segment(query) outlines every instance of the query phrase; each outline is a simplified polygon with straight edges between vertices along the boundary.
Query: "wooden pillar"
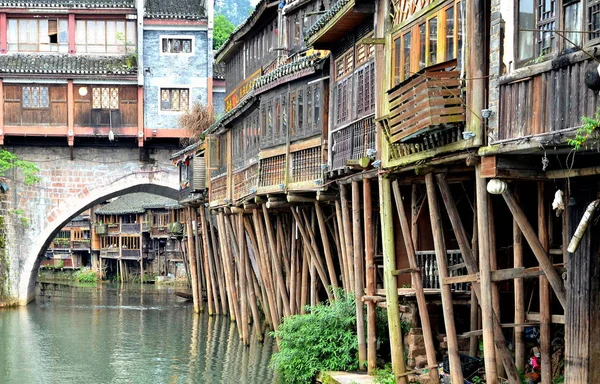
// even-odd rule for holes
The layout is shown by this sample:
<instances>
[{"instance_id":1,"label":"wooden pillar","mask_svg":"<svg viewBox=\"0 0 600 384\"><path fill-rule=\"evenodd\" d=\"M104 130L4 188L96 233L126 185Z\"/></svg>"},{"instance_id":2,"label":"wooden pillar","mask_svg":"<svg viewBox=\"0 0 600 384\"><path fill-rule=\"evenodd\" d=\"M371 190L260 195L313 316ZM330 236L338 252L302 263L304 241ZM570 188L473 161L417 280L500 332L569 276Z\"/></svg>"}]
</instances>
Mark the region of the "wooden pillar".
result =
<instances>
[{"instance_id":1,"label":"wooden pillar","mask_svg":"<svg viewBox=\"0 0 600 384\"><path fill-rule=\"evenodd\" d=\"M514 291L515 311L514 322L517 324L524 324L526 320L525 305L525 293L524 278L514 279ZM524 327L515 327L514 332L515 354L515 362L517 369L524 371L526 360L526 353L524 335ZM519 268L524 267L523 256L523 236L515 220L513 218L513 260L514 268ZM515 187L515 196L518 202L518 191Z\"/></svg>"},{"instance_id":2,"label":"wooden pillar","mask_svg":"<svg viewBox=\"0 0 600 384\"><path fill-rule=\"evenodd\" d=\"M405 375L406 369L404 353L398 300L397 279L393 272L396 268L396 263L394 237L393 218L391 199L391 183L389 179L379 176L379 187L380 215L382 230L382 238L384 269L384 283L386 294L386 301L391 351L392 368L398 383L407 384L407 379Z\"/></svg>"},{"instance_id":3,"label":"wooden pillar","mask_svg":"<svg viewBox=\"0 0 600 384\"><path fill-rule=\"evenodd\" d=\"M489 223L487 219L488 209L488 200L486 186L486 179L481 177L481 166L479 163L476 167L475 177L478 225L479 257L480 286L481 292L479 299L480 301L483 335L485 368L487 384L494 384L498 383L498 378L496 366L494 339L494 330L493 317L491 273L489 247Z\"/></svg>"},{"instance_id":4,"label":"wooden pillar","mask_svg":"<svg viewBox=\"0 0 600 384\"><path fill-rule=\"evenodd\" d=\"M471 289L471 297L470 320L470 331L479 330L479 303L475 289ZM478 243L477 222L476 205L473 208L473 227L471 243L471 249L475 263L478 259ZM479 343L479 336L470 336L469 355L476 358L478 357Z\"/></svg>"},{"instance_id":5,"label":"wooden pillar","mask_svg":"<svg viewBox=\"0 0 600 384\"><path fill-rule=\"evenodd\" d=\"M349 278L349 286L347 291L350 292L354 290L355 286L354 259L353 242L351 224L351 218L347 193L346 186L339 184L340 192L340 201L342 213L343 230L347 256L346 265L348 266Z\"/></svg>"},{"instance_id":6,"label":"wooden pillar","mask_svg":"<svg viewBox=\"0 0 600 384\"><path fill-rule=\"evenodd\" d=\"M488 218L490 258L490 270L495 272L498 268L497 261L497 254L496 235L494 211L491 197L488 193ZM500 317L500 297L497 283L492 281L492 307L494 312L497 317ZM498 377L504 377L505 375L502 359L497 349L496 350L496 366Z\"/></svg>"},{"instance_id":7,"label":"wooden pillar","mask_svg":"<svg viewBox=\"0 0 600 384\"><path fill-rule=\"evenodd\" d=\"M358 346L359 356L359 369L363 369L367 359L366 341L364 325L364 312L362 299L364 287L363 248L363 238L361 222L360 195L360 189L358 181L352 181L352 207L354 250L355 286L356 309Z\"/></svg>"},{"instance_id":8,"label":"wooden pillar","mask_svg":"<svg viewBox=\"0 0 600 384\"><path fill-rule=\"evenodd\" d=\"M458 349L458 343L454 319L452 293L450 285L444 284L443 279L448 277L447 256L440 210L436 193L433 174L430 173L425 176L429 208L438 272L440 283L443 311L448 347L448 351L450 366L450 372L453 383L463 383L463 378L462 371Z\"/></svg>"},{"instance_id":9,"label":"wooden pillar","mask_svg":"<svg viewBox=\"0 0 600 384\"><path fill-rule=\"evenodd\" d=\"M189 207L186 208L187 214L187 221L186 219L187 231L188 257L190 268L190 277L192 289L194 309L195 314L200 312L200 299L198 286L196 258L195 254L193 234L192 223L192 209Z\"/></svg>"},{"instance_id":10,"label":"wooden pillar","mask_svg":"<svg viewBox=\"0 0 600 384\"><path fill-rule=\"evenodd\" d=\"M206 216L204 206L199 206L199 213L200 227L203 251L204 265L204 271L207 281L207 297L214 302L214 307L209 306L209 315L214 313L219 314L219 303L216 286L216 275L213 261L213 257L209 242Z\"/></svg>"},{"instance_id":11,"label":"wooden pillar","mask_svg":"<svg viewBox=\"0 0 600 384\"><path fill-rule=\"evenodd\" d=\"M352 290L349 275L349 267L347 261L348 260L347 253L347 248L345 244L344 236L345 236L340 202L337 199L335 202L335 209L339 241L338 240L339 246L340 262L342 270L343 282L343 286L345 291L347 292Z\"/></svg>"},{"instance_id":12,"label":"wooden pillar","mask_svg":"<svg viewBox=\"0 0 600 384\"><path fill-rule=\"evenodd\" d=\"M365 266L366 280L366 296L375 296L376 266L374 262L373 223L372 208L371 179L363 179L363 199L364 221ZM377 367L376 332L376 315L375 311L376 303L370 299L367 303L367 367L369 374L373 373Z\"/></svg>"},{"instance_id":13,"label":"wooden pillar","mask_svg":"<svg viewBox=\"0 0 600 384\"><path fill-rule=\"evenodd\" d=\"M231 321L235 321L237 314L236 305L237 307L237 302L234 297L232 283L233 285L233 280L231 276L231 271L227 247L228 237L225 229L223 213L219 211L217 221L219 236L218 243L221 249L221 254L225 280L225 288L228 298L229 312Z\"/></svg>"},{"instance_id":14,"label":"wooden pillar","mask_svg":"<svg viewBox=\"0 0 600 384\"><path fill-rule=\"evenodd\" d=\"M540 335L541 369L542 384L550 384L552 381L552 367L551 362L552 358L551 335L551 294L548 280L543 274L539 278L540 321ZM544 182L538 182L538 238L547 255L549 245L547 227L547 209L545 205L545 187Z\"/></svg>"},{"instance_id":15,"label":"wooden pillar","mask_svg":"<svg viewBox=\"0 0 600 384\"><path fill-rule=\"evenodd\" d=\"M69 146L74 146L74 120L75 110L74 95L74 91L73 80L68 80L67 85L67 137Z\"/></svg>"},{"instance_id":16,"label":"wooden pillar","mask_svg":"<svg viewBox=\"0 0 600 384\"><path fill-rule=\"evenodd\" d=\"M238 214L236 218L237 224L238 257L238 273L240 296L241 318L239 319L241 323L242 329L243 340L246 345L249 345L249 333L248 324L249 320L248 311L248 289L249 281L247 281L246 270L246 259L247 251L245 237L245 233L243 225L243 214Z\"/></svg>"},{"instance_id":17,"label":"wooden pillar","mask_svg":"<svg viewBox=\"0 0 600 384\"><path fill-rule=\"evenodd\" d=\"M413 272L411 275L411 285L415 291L422 330L423 334L428 366L433 366L437 365L436 354L435 349L429 316L427 308L427 303L423 289L421 276L419 272ZM401 191L396 179L392 185L396 207L401 227L403 239L407 253L410 269L418 270L414 241L404 207ZM431 382L436 383L440 380L437 370L431 368L430 372Z\"/></svg>"},{"instance_id":18,"label":"wooden pillar","mask_svg":"<svg viewBox=\"0 0 600 384\"><path fill-rule=\"evenodd\" d=\"M228 314L228 309L229 307L226 289L226 286L224 274L224 267L221 261L219 256L221 252L219 252L218 247L217 237L215 232L216 230L216 225L213 225L213 215L209 213L207 216L207 224L209 224L210 232L210 250L211 250L219 287L220 300L223 313Z\"/></svg>"},{"instance_id":19,"label":"wooden pillar","mask_svg":"<svg viewBox=\"0 0 600 384\"><path fill-rule=\"evenodd\" d=\"M277 261L277 257L276 246L275 238L273 234L273 229L268 212L265 205L262 205L263 215L266 228L267 236L269 240L270 253L271 255L279 292L283 303L283 311L285 316L289 317L291 313L290 311L288 293L286 287L285 281L282 274L281 267Z\"/></svg>"}]
</instances>

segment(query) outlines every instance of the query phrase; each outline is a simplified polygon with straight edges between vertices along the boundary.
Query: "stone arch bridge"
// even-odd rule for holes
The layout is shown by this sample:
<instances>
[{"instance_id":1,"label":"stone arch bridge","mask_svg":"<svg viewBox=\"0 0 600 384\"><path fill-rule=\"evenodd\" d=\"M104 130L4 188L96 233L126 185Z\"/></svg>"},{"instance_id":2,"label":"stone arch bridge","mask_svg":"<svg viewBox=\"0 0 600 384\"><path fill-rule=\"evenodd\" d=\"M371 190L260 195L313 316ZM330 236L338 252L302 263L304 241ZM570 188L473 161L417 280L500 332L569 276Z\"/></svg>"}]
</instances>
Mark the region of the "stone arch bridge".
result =
<instances>
[{"instance_id":1,"label":"stone arch bridge","mask_svg":"<svg viewBox=\"0 0 600 384\"><path fill-rule=\"evenodd\" d=\"M5 235L5 245L4 298L0 297L0 302L25 304L34 298L37 273L41 258L53 238L62 227L82 211L107 199L131 192L146 192L178 199L178 176L177 169L168 158L175 148L155 149L144 148L143 162L138 149L118 147L70 147L4 147L22 159L34 162L39 166L41 181L33 185L26 185L20 171L12 171L5 179L10 189L1 196L0 215L5 218L2 230Z\"/></svg>"}]
</instances>

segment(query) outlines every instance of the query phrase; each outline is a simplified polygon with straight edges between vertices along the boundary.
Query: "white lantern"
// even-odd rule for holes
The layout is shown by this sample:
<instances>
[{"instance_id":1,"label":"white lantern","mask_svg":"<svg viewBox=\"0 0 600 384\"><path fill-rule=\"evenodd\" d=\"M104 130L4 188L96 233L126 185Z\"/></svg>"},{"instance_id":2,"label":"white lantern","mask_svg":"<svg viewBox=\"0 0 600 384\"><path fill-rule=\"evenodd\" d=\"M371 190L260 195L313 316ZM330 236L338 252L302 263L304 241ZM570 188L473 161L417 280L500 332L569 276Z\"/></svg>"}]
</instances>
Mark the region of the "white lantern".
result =
<instances>
[{"instance_id":1,"label":"white lantern","mask_svg":"<svg viewBox=\"0 0 600 384\"><path fill-rule=\"evenodd\" d=\"M82 96L82 97L87 95L88 94L88 90L87 87L80 87L78 90L79 95Z\"/></svg>"},{"instance_id":2,"label":"white lantern","mask_svg":"<svg viewBox=\"0 0 600 384\"><path fill-rule=\"evenodd\" d=\"M502 180L496 179L492 179L488 182L487 187L487 191L491 194L501 194L505 192L508 188L508 186L506 182Z\"/></svg>"}]
</instances>

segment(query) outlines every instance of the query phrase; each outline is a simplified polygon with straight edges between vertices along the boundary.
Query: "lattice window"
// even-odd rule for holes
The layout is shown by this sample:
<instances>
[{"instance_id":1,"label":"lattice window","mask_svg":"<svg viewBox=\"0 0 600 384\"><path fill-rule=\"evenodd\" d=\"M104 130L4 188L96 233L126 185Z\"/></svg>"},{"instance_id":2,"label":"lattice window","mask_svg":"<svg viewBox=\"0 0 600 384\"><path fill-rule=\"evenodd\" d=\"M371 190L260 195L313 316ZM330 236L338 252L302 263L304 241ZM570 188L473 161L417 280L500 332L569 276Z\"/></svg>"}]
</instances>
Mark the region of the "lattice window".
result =
<instances>
[{"instance_id":1,"label":"lattice window","mask_svg":"<svg viewBox=\"0 0 600 384\"><path fill-rule=\"evenodd\" d=\"M276 186L284 183L285 169L285 155L280 155L260 160L260 179L259 183L260 187Z\"/></svg>"},{"instance_id":2,"label":"lattice window","mask_svg":"<svg viewBox=\"0 0 600 384\"><path fill-rule=\"evenodd\" d=\"M161 96L160 111L167 111L176 112L187 111L189 108L189 89L161 89Z\"/></svg>"},{"instance_id":3,"label":"lattice window","mask_svg":"<svg viewBox=\"0 0 600 384\"><path fill-rule=\"evenodd\" d=\"M538 0L537 28L539 29L538 48L539 55L551 53L555 50L555 34L554 30L556 29L556 0Z\"/></svg>"},{"instance_id":4,"label":"lattice window","mask_svg":"<svg viewBox=\"0 0 600 384\"><path fill-rule=\"evenodd\" d=\"M49 108L49 87L45 86L27 86L22 88L22 107L29 109L42 109Z\"/></svg>"},{"instance_id":5,"label":"lattice window","mask_svg":"<svg viewBox=\"0 0 600 384\"><path fill-rule=\"evenodd\" d=\"M162 37L162 53L175 54L193 54L193 37L185 38L180 38Z\"/></svg>"},{"instance_id":6,"label":"lattice window","mask_svg":"<svg viewBox=\"0 0 600 384\"><path fill-rule=\"evenodd\" d=\"M316 147L299 151L292 153L292 159L291 178L293 183L301 182L314 181L322 178L322 174L321 165L322 161L321 156L321 147Z\"/></svg>"},{"instance_id":7,"label":"lattice window","mask_svg":"<svg viewBox=\"0 0 600 384\"><path fill-rule=\"evenodd\" d=\"M594 1L588 1L588 31L593 32L589 34L589 39L592 40L600 38L600 0Z\"/></svg>"},{"instance_id":8,"label":"lattice window","mask_svg":"<svg viewBox=\"0 0 600 384\"><path fill-rule=\"evenodd\" d=\"M119 109L119 88L115 87L92 87L92 109Z\"/></svg>"}]
</instances>

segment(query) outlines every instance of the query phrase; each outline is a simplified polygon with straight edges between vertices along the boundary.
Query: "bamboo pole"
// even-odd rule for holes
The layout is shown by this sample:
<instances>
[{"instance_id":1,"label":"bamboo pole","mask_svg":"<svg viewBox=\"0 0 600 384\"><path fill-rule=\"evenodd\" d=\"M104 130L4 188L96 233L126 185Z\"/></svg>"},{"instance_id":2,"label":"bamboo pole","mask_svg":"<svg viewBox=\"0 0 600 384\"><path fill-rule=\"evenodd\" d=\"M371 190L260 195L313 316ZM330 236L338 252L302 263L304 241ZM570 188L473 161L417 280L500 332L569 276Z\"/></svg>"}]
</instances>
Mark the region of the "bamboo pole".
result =
<instances>
[{"instance_id":1,"label":"bamboo pole","mask_svg":"<svg viewBox=\"0 0 600 384\"><path fill-rule=\"evenodd\" d=\"M352 181L352 208L353 228L354 250L355 282L356 313L357 317L357 329L359 360L359 369L364 369L363 367L367 360L367 352L364 325L364 306L361 299L363 295L364 284L363 249L363 238L361 222L360 195L359 183L356 181Z\"/></svg>"},{"instance_id":2,"label":"bamboo pole","mask_svg":"<svg viewBox=\"0 0 600 384\"><path fill-rule=\"evenodd\" d=\"M405 375L406 369L404 357L403 344L398 301L397 278L393 275L393 271L396 270L396 263L394 239L393 217L391 201L391 183L389 179L379 176L379 199L381 207L380 214L382 225L382 238L384 269L384 283L386 294L386 301L390 339L392 367L395 376L398 383L403 384L407 384L407 380Z\"/></svg>"},{"instance_id":3,"label":"bamboo pole","mask_svg":"<svg viewBox=\"0 0 600 384\"><path fill-rule=\"evenodd\" d=\"M297 264L297 249L295 234L291 235L290 258L290 269L291 273L289 277L290 285L290 290L289 288L290 296L290 312L293 314L297 314L296 299L296 271L298 267ZM295 225L295 222L292 224Z\"/></svg>"},{"instance_id":4,"label":"bamboo pole","mask_svg":"<svg viewBox=\"0 0 600 384\"><path fill-rule=\"evenodd\" d=\"M348 288L348 292L352 292L355 287L355 278L353 257L354 257L351 218L347 193L346 186L339 184L340 194L340 206L341 204L343 230L342 231L344 235L346 250L346 264L348 267L349 284Z\"/></svg>"},{"instance_id":5,"label":"bamboo pole","mask_svg":"<svg viewBox=\"0 0 600 384\"><path fill-rule=\"evenodd\" d=\"M266 228L267 234L269 241L269 245L273 262L273 266L281 299L283 303L283 312L286 317L289 317L291 314L289 304L289 300L285 282L280 266L276 262L276 244L270 219L266 206L262 204L263 215Z\"/></svg>"},{"instance_id":6,"label":"bamboo pole","mask_svg":"<svg viewBox=\"0 0 600 384\"><path fill-rule=\"evenodd\" d=\"M217 218L219 237L219 243L221 248L222 264L223 265L229 308L230 317L231 321L235 321L237 317L237 312L236 308L237 302L234 298L232 285L233 281L231 274L227 243L228 245L228 239L225 227L224 219L224 215L222 211L220 211Z\"/></svg>"},{"instance_id":7,"label":"bamboo pole","mask_svg":"<svg viewBox=\"0 0 600 384\"><path fill-rule=\"evenodd\" d=\"M518 278L514 280L514 290L515 312L514 320L516 324L524 324L526 315L525 310L525 295L524 278ZM517 368L522 371L525 369L526 355L524 335L524 327L515 327L514 331L515 353L515 364ZM522 239L523 237L516 220L513 219L513 262L515 268L519 268L524 267L523 256L523 244ZM515 187L514 194L518 202L518 191Z\"/></svg>"},{"instance_id":8,"label":"bamboo pole","mask_svg":"<svg viewBox=\"0 0 600 384\"><path fill-rule=\"evenodd\" d=\"M253 329L255 336L257 340L262 341L262 337L260 316L257 303L256 292L254 288L254 274L250 265L250 261L248 255L247 255L249 247L246 240L245 249L247 250L241 253L246 256L244 258L241 262L244 263L245 276L244 276L247 281L247 300L251 311L253 323ZM245 235L243 227L244 226L243 222L244 220L242 215L240 215L240 221L242 222L242 226L241 230L244 236ZM249 345L250 340L248 339L246 343Z\"/></svg>"},{"instance_id":9,"label":"bamboo pole","mask_svg":"<svg viewBox=\"0 0 600 384\"><path fill-rule=\"evenodd\" d=\"M213 260L218 281L219 285L219 291L222 311L226 314L229 314L228 310L229 306L227 296L225 280L224 273L224 269L220 260L219 253L217 250L217 239L215 231L217 227L212 223L213 219L212 215L208 214L207 217L210 224L210 248L212 251Z\"/></svg>"},{"instance_id":10,"label":"bamboo pole","mask_svg":"<svg viewBox=\"0 0 600 384\"><path fill-rule=\"evenodd\" d=\"M186 222L187 228L187 233L188 257L190 268L190 276L192 288L194 310L195 314L200 312L200 301L198 285L196 259L194 247L194 243L192 225L192 211L191 207L187 207L187 218Z\"/></svg>"},{"instance_id":11,"label":"bamboo pole","mask_svg":"<svg viewBox=\"0 0 600 384\"><path fill-rule=\"evenodd\" d=\"M248 324L249 320L248 311L248 289L249 283L247 280L246 265L247 251L245 239L245 233L243 225L243 214L238 214L236 219L237 223L238 258L237 267L238 265L238 276L240 295L240 310L241 316L240 320L242 327L243 342L247 345L249 345L249 333Z\"/></svg>"},{"instance_id":12,"label":"bamboo pole","mask_svg":"<svg viewBox=\"0 0 600 384\"><path fill-rule=\"evenodd\" d=\"M344 231L341 208L340 202L337 199L334 203L335 205L335 209L337 225L337 231L339 239L338 243L339 245L338 249L341 254L340 261L342 268L343 280L343 284L345 291L351 291L351 283L349 275L349 268L347 260L347 248L345 244L344 235Z\"/></svg>"},{"instance_id":13,"label":"bamboo pole","mask_svg":"<svg viewBox=\"0 0 600 384\"><path fill-rule=\"evenodd\" d=\"M436 365L437 361L430 320L427 308L427 302L424 294L420 272L415 272L411 273L411 285L415 290L416 298L421 322L428 365ZM396 208L400 222L403 239L407 253L410 268L414 269L418 269L414 243L406 214L398 181L394 180L392 187L396 205ZM430 373L431 381L435 383L439 382L439 377L437 371L433 370Z\"/></svg>"},{"instance_id":14,"label":"bamboo pole","mask_svg":"<svg viewBox=\"0 0 600 384\"><path fill-rule=\"evenodd\" d=\"M208 307L209 309L209 314L213 314L214 310L212 299L210 294L208 275L203 272L206 271L205 266L203 250L200 243L199 238L200 235L198 227L198 215L195 208L191 207L190 209L193 216L192 225L194 241L196 264L196 268L198 283L199 301L200 311L204 312L203 290L206 289Z\"/></svg>"},{"instance_id":15,"label":"bamboo pole","mask_svg":"<svg viewBox=\"0 0 600 384\"><path fill-rule=\"evenodd\" d=\"M539 278L540 321L540 341L541 363L541 378L543 384L550 384L552 380L552 374L551 319L551 294L548 279L542 274ZM547 218L547 212L545 204L545 184L541 181L537 183L538 212L538 238L546 254L549 248L549 244Z\"/></svg>"},{"instance_id":16,"label":"bamboo pole","mask_svg":"<svg viewBox=\"0 0 600 384\"><path fill-rule=\"evenodd\" d=\"M486 379L492 384L498 383L497 376L498 378L495 360L493 313L491 295L491 276L489 248L489 231L487 217L487 194L485 180L481 176L481 164L476 165L476 191L478 226L479 250L480 285L481 289L480 300L483 335Z\"/></svg>"},{"instance_id":17,"label":"bamboo pole","mask_svg":"<svg viewBox=\"0 0 600 384\"><path fill-rule=\"evenodd\" d=\"M453 383L463 383L462 369L459 355L457 338L454 317L451 286L442 283L443 279L448 276L446 248L443 234L441 216L434 183L434 175L430 173L425 176L427 193L431 222L434 244L436 259L438 267L438 273L440 280L440 285L444 320L448 346L448 352L450 367L450 372Z\"/></svg>"},{"instance_id":18,"label":"bamboo pole","mask_svg":"<svg viewBox=\"0 0 600 384\"><path fill-rule=\"evenodd\" d=\"M438 175L437 180L439 188L447 210L459 246L463 257L464 262L469 274L477 274L480 269L477 264L476 258L468 245L468 238L446 180L442 175ZM486 295L490 306L489 314L491 317L491 341L496 344L490 348L493 354L497 348L502 357L503 364L511 384L521 384L520 379L512 358L511 352L508 348L503 334L498 315L494 313L491 307L491 292L488 290ZM481 197L481 190L477 189L481 187L476 179L477 209L476 213L477 217L477 225L479 252L479 262L481 266L483 254L489 250L487 235L487 225L482 229L481 223L487 223L487 220L480 219L482 212L487 212L487 206L484 208L480 208L480 199L485 198L484 204L487 205L487 200L486 195ZM485 320L483 312L484 301L485 301L483 284L486 282L483 279L484 274L480 275L481 285L474 281L472 287L479 302L482 314L482 324L484 339L484 353L485 355L486 335ZM491 361L494 366L489 368L495 371L495 356L490 360L486 360L486 372ZM497 376L487 376L494 379L488 380L497 380ZM478 168L476 168L476 177L479 177ZM491 270L490 272L489 282L491 286ZM485 185L482 181L485 193ZM486 239L481 238L485 235Z\"/></svg>"},{"instance_id":19,"label":"bamboo pole","mask_svg":"<svg viewBox=\"0 0 600 384\"><path fill-rule=\"evenodd\" d=\"M363 199L364 221L365 266L366 280L366 294L370 296L375 295L375 278L376 266L374 263L373 224L372 207L371 180L366 178L363 182ZM376 303L372 301L367 301L367 369L369 374L373 373L377 367L376 332L376 315L375 311Z\"/></svg>"},{"instance_id":20,"label":"bamboo pole","mask_svg":"<svg viewBox=\"0 0 600 384\"><path fill-rule=\"evenodd\" d=\"M335 268L332 255L326 226L321 207L318 201L314 203L320 232L321 236L321 240L325 256L327 268L328 269L329 281L334 288L333 293L335 299L339 298L337 290L339 286L338 285Z\"/></svg>"},{"instance_id":21,"label":"bamboo pole","mask_svg":"<svg viewBox=\"0 0 600 384\"><path fill-rule=\"evenodd\" d=\"M214 313L218 315L221 311L216 286L216 274L213 259L212 251L209 245L209 239L208 234L205 208L202 205L199 209L200 218L199 218L201 226L200 227L202 244L204 251L204 267L208 282L206 287L210 287L210 292L207 292L207 295L212 298L214 305ZM209 306L209 315L212 314Z\"/></svg>"},{"instance_id":22,"label":"bamboo pole","mask_svg":"<svg viewBox=\"0 0 600 384\"><path fill-rule=\"evenodd\" d=\"M307 257L308 251L308 247L303 241L303 247L302 270L302 281L300 301L300 314L305 314L305 308L308 303L309 287L309 280L310 276L309 267L309 263L310 256Z\"/></svg>"}]
</instances>

